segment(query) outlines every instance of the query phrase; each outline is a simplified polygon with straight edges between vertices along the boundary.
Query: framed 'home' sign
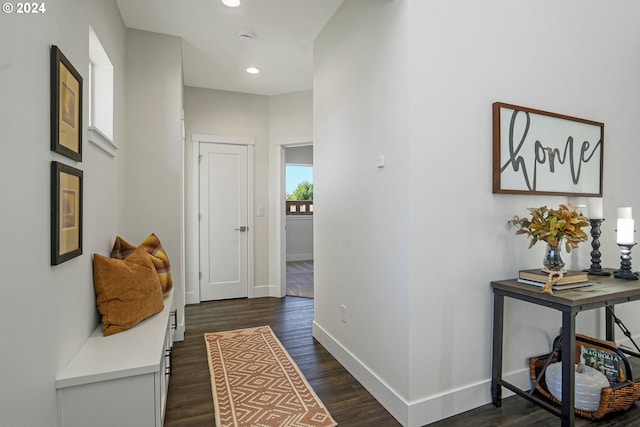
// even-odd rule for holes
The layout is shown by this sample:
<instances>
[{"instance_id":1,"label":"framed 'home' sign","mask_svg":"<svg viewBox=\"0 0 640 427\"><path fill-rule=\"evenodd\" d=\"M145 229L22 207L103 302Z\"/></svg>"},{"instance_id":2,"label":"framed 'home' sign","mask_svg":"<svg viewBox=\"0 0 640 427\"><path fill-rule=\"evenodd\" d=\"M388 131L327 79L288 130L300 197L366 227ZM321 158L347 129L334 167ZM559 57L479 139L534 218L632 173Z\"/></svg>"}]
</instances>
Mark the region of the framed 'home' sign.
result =
<instances>
[{"instance_id":1,"label":"framed 'home' sign","mask_svg":"<svg viewBox=\"0 0 640 427\"><path fill-rule=\"evenodd\" d=\"M493 104L493 193L556 195L579 196L602 196L602 182L604 127L603 123L543 111L509 104L497 102Z\"/></svg>"}]
</instances>

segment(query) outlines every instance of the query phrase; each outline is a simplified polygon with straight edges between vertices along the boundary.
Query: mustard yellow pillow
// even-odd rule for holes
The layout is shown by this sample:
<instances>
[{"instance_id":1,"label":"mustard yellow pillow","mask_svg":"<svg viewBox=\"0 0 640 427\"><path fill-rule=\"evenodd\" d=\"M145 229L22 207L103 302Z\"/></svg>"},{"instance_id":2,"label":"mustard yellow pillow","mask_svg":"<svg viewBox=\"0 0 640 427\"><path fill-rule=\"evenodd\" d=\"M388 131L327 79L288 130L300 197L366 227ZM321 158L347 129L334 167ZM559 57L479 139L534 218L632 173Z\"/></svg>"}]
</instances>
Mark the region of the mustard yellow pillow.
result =
<instances>
[{"instance_id":1,"label":"mustard yellow pillow","mask_svg":"<svg viewBox=\"0 0 640 427\"><path fill-rule=\"evenodd\" d=\"M98 254L94 254L93 265L94 285L98 310L102 317L102 327L104 336L111 335L133 327L141 321L161 311L164 307L162 290L153 264L146 251L142 248L137 248L123 260L106 257Z\"/></svg>"},{"instance_id":2,"label":"mustard yellow pillow","mask_svg":"<svg viewBox=\"0 0 640 427\"><path fill-rule=\"evenodd\" d=\"M144 248L152 261L158 275L163 294L167 295L172 288L172 278L169 259L167 254L164 250L158 237L153 233L138 246ZM117 236L112 249L111 254L111 258L123 259L134 251L137 247L129 243L119 236Z\"/></svg>"}]
</instances>

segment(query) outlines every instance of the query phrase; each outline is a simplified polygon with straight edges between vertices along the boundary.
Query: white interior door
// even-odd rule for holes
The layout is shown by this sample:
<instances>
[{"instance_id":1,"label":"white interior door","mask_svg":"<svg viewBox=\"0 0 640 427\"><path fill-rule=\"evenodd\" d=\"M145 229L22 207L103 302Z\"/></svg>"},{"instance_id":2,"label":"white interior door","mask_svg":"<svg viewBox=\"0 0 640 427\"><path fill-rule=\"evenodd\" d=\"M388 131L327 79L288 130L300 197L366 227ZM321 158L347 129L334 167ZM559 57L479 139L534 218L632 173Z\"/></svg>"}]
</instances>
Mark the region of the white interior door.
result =
<instances>
[{"instance_id":1,"label":"white interior door","mask_svg":"<svg viewBox=\"0 0 640 427\"><path fill-rule=\"evenodd\" d=\"M249 240L248 219L248 146L208 143L199 143L199 154L200 258L200 301L248 297L248 244Z\"/></svg>"}]
</instances>

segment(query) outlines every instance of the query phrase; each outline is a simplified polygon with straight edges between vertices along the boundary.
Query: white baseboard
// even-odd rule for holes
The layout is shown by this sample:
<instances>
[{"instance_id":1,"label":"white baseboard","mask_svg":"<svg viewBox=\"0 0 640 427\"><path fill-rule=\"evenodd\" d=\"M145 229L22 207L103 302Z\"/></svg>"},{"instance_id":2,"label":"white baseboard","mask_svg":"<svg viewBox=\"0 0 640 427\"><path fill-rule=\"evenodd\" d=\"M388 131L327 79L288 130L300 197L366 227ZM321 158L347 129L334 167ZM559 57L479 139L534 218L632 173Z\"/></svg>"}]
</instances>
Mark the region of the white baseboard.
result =
<instances>
[{"instance_id":1,"label":"white baseboard","mask_svg":"<svg viewBox=\"0 0 640 427\"><path fill-rule=\"evenodd\" d=\"M280 287L269 285L262 285L260 286L256 286L253 288L254 292L252 298L269 297L281 297L280 292L281 292Z\"/></svg>"},{"instance_id":2,"label":"white baseboard","mask_svg":"<svg viewBox=\"0 0 640 427\"><path fill-rule=\"evenodd\" d=\"M417 427L436 422L473 409L491 403L491 380L487 379L435 395L412 401L409 406L409 427ZM516 372L502 375L505 380L524 390L528 390L531 386L530 374L528 367ZM502 386L502 397L506 398L515 394Z\"/></svg>"},{"instance_id":3,"label":"white baseboard","mask_svg":"<svg viewBox=\"0 0 640 427\"><path fill-rule=\"evenodd\" d=\"M313 325L313 335L332 355L341 364L386 408L403 426L407 426L407 411L408 405L406 401L393 390L381 379L367 368L361 361L341 345L337 340L318 324L314 320Z\"/></svg>"},{"instance_id":4,"label":"white baseboard","mask_svg":"<svg viewBox=\"0 0 640 427\"><path fill-rule=\"evenodd\" d=\"M252 298L267 297L281 297L280 292L280 288L275 286L267 285L261 286L255 286L253 289L254 292ZM185 304L200 304L199 296L198 292L185 292Z\"/></svg>"},{"instance_id":5,"label":"white baseboard","mask_svg":"<svg viewBox=\"0 0 640 427\"><path fill-rule=\"evenodd\" d=\"M490 379L481 381L409 402L401 396L344 347L322 327L314 321L313 326L313 336L368 390L404 427L420 427L481 406L491 402ZM503 374L504 379L520 388L525 390L531 387L528 367L515 372ZM514 394L503 386L502 391L503 398Z\"/></svg>"},{"instance_id":6,"label":"white baseboard","mask_svg":"<svg viewBox=\"0 0 640 427\"><path fill-rule=\"evenodd\" d=\"M177 325L176 329L174 332L174 338L173 336L174 341L184 341L185 327L184 323L180 325Z\"/></svg>"},{"instance_id":7,"label":"white baseboard","mask_svg":"<svg viewBox=\"0 0 640 427\"><path fill-rule=\"evenodd\" d=\"M638 351L634 345L629 338L625 337L624 338L620 337L616 340L618 347L625 347L625 348L630 350L636 352ZM633 340L637 343L640 341L640 337L638 336L632 336ZM615 330L619 337L620 333L620 330Z\"/></svg>"},{"instance_id":8,"label":"white baseboard","mask_svg":"<svg viewBox=\"0 0 640 427\"><path fill-rule=\"evenodd\" d=\"M185 304L195 304L200 303L199 296L199 294L195 292L189 291L191 292L185 292Z\"/></svg>"},{"instance_id":9,"label":"white baseboard","mask_svg":"<svg viewBox=\"0 0 640 427\"><path fill-rule=\"evenodd\" d=\"M313 253L302 253L300 254L287 254L286 256L286 260L287 262L298 261L312 261L313 259Z\"/></svg>"}]
</instances>

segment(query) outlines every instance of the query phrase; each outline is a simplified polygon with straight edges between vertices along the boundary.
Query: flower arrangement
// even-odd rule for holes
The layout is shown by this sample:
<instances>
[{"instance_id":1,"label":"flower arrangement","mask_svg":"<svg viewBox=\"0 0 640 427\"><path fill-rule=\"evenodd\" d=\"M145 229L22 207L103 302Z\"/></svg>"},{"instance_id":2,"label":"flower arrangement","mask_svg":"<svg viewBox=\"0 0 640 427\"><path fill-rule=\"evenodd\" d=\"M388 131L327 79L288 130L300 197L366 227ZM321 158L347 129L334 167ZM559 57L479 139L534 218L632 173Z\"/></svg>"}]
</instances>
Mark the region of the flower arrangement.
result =
<instances>
[{"instance_id":1,"label":"flower arrangement","mask_svg":"<svg viewBox=\"0 0 640 427\"><path fill-rule=\"evenodd\" d=\"M564 240L567 253L570 252L572 248L576 248L580 242L584 242L588 240L588 235L581 228L590 225L588 218L584 216L581 212L576 211L577 207L568 202L568 205L560 204L558 209L550 209L545 206L527 209L530 213L530 218L521 218L516 215L508 222L518 228L516 235L524 234L528 235L531 240L529 247L530 248L540 240L546 242L550 245L556 247Z\"/></svg>"}]
</instances>

